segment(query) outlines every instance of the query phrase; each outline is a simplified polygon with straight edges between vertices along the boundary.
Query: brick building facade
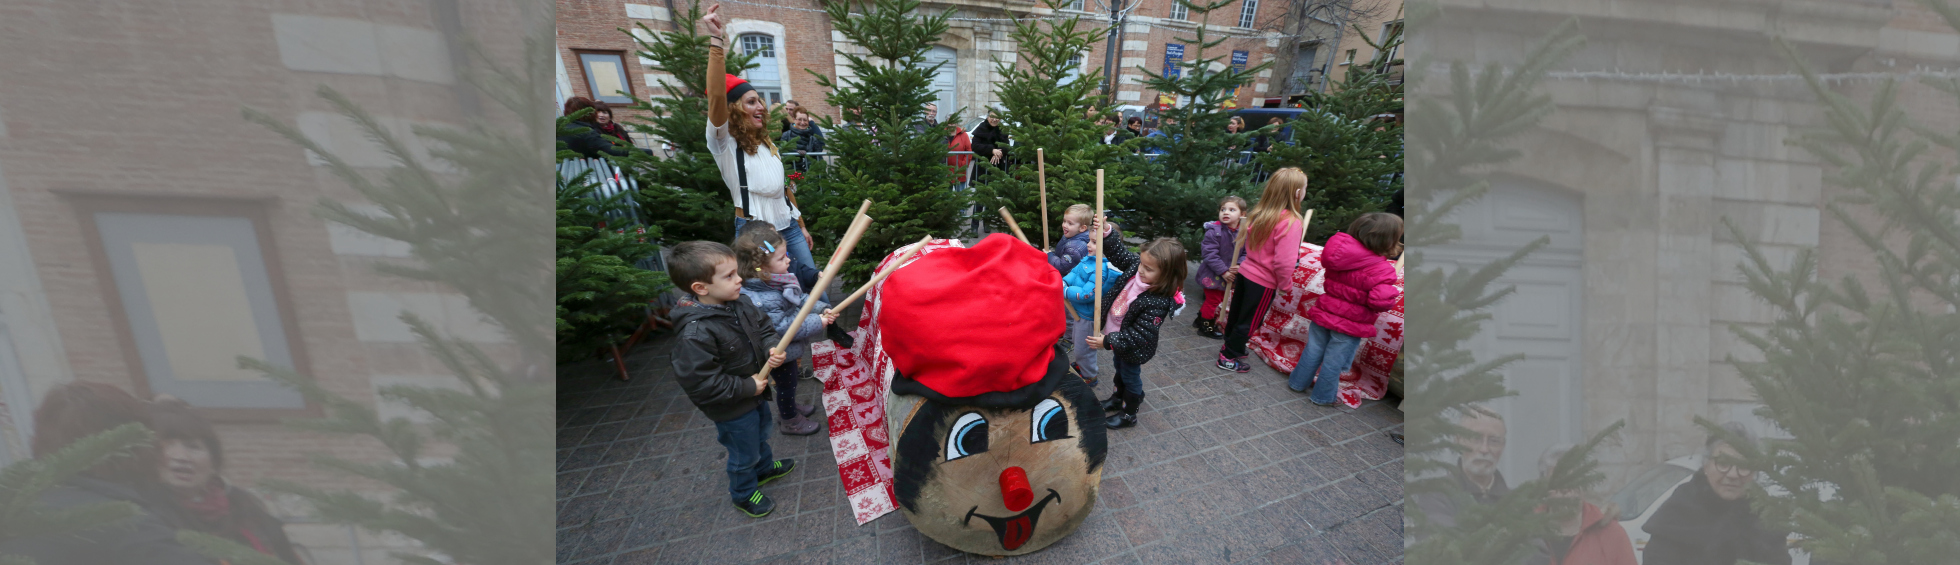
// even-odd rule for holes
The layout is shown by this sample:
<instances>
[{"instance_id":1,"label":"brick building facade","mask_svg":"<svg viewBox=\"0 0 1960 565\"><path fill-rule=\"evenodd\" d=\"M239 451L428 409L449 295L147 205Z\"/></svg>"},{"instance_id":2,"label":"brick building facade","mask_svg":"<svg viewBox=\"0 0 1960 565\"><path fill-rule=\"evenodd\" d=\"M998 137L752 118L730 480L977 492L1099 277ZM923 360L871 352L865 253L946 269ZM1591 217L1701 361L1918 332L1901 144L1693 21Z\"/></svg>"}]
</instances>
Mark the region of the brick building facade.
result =
<instances>
[{"instance_id":1,"label":"brick building facade","mask_svg":"<svg viewBox=\"0 0 1960 565\"><path fill-rule=\"evenodd\" d=\"M835 31L816 0L772 0L765 2L724 2L720 11L731 19L728 28L732 49L764 50L763 65L746 75L773 101L794 99L821 115L840 118L811 73L849 79L844 53L854 48ZM999 102L994 89L1000 79L994 61L1016 62L1017 46L1011 37L1014 18L1081 16L1087 26L1107 26L1108 14L1083 11L1098 9L1093 3L1072 5L1056 12L1029 0L925 2L922 11L951 10L950 28L928 55L928 61L949 60L935 83L942 119L961 109L969 126L983 110ZM559 97L586 96L624 81L636 96L664 95L652 83L663 74L647 60L635 60L632 41L619 29L635 29L639 23L656 32L672 29L675 10L684 15L689 4L640 4L611 0L558 0L560 70ZM1199 24L1188 14L1173 14L1173 0L1145 0L1130 13L1118 40L1116 104L1137 109L1157 101L1156 92L1145 92L1137 66L1163 73L1168 58L1196 59L1198 46L1177 39L1190 36ZM1249 24L1284 16L1285 4L1270 0L1244 0L1213 13L1207 34L1233 36L1204 56L1222 58L1221 66L1241 59L1247 67L1271 61L1282 40ZM1098 40L1082 59L1082 71L1094 80L1105 63L1106 40ZM1240 90L1236 103L1247 106L1268 91L1273 70L1259 72L1258 82ZM626 61L623 80L609 64L612 60Z\"/></svg>"}]
</instances>

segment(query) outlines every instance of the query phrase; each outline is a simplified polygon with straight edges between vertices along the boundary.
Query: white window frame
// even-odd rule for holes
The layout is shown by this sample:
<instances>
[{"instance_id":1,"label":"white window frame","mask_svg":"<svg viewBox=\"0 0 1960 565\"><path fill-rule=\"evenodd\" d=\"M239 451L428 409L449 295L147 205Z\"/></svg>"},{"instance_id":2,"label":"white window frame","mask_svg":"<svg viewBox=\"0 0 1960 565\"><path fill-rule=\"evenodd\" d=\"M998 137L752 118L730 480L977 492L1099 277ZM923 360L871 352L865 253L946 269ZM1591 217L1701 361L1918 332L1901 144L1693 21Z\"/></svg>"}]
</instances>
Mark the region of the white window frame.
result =
<instances>
[{"instance_id":1,"label":"white window frame","mask_svg":"<svg viewBox=\"0 0 1960 565\"><path fill-rule=\"evenodd\" d=\"M1067 64L1067 72L1059 83L1065 85L1072 84L1083 76L1083 65L1086 59L1086 54L1076 54L1071 57Z\"/></svg>"},{"instance_id":2,"label":"white window frame","mask_svg":"<svg viewBox=\"0 0 1960 565\"><path fill-rule=\"evenodd\" d=\"M621 86L625 89L626 94L634 94L634 88L631 80L631 76L625 65L626 56L619 52L593 51L575 52L586 82L594 100L602 101L612 104L630 104L633 100L628 96L602 93L598 91L598 83L593 75L593 66L587 57L612 57L617 64Z\"/></svg>"},{"instance_id":3,"label":"white window frame","mask_svg":"<svg viewBox=\"0 0 1960 565\"><path fill-rule=\"evenodd\" d=\"M1172 4L1170 12L1169 19L1179 21L1188 21L1189 11L1187 7L1175 0L1172 0Z\"/></svg>"},{"instance_id":4,"label":"white window frame","mask_svg":"<svg viewBox=\"0 0 1960 565\"><path fill-rule=\"evenodd\" d=\"M1086 11L1086 0L1073 0L1063 9L1080 12Z\"/></svg>"},{"instance_id":5,"label":"white window frame","mask_svg":"<svg viewBox=\"0 0 1960 565\"><path fill-rule=\"evenodd\" d=\"M725 29L725 34L736 39L735 45L739 45L740 37L752 34L772 37L779 84L777 90L782 101L794 99L793 88L793 74L788 61L786 28L780 23L767 21L743 19L736 19L729 22ZM768 93L763 93L765 101L769 99Z\"/></svg>"},{"instance_id":6,"label":"white window frame","mask_svg":"<svg viewBox=\"0 0 1960 565\"><path fill-rule=\"evenodd\" d=\"M1238 27L1245 28L1250 28L1254 27L1256 15L1258 7L1258 0L1243 0L1239 23Z\"/></svg>"},{"instance_id":7,"label":"white window frame","mask_svg":"<svg viewBox=\"0 0 1960 565\"><path fill-rule=\"evenodd\" d=\"M1391 30L1402 28L1404 20L1397 20L1384 24L1381 34L1377 39L1378 42L1386 41L1390 34ZM1390 61L1394 59L1399 51L1400 47L1399 45L1392 48L1388 51L1384 61Z\"/></svg>"}]
</instances>

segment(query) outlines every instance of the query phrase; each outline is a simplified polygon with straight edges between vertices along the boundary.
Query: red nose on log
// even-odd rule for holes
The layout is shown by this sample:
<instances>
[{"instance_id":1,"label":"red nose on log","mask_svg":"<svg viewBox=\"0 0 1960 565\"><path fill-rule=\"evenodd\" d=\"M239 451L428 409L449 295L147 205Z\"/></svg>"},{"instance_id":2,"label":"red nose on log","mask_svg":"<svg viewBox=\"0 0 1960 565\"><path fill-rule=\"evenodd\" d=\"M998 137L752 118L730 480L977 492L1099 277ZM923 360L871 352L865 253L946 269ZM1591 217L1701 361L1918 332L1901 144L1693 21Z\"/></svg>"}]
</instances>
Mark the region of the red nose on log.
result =
<instances>
[{"instance_id":1,"label":"red nose on log","mask_svg":"<svg viewBox=\"0 0 1960 565\"><path fill-rule=\"evenodd\" d=\"M1025 471L1016 465L1005 469L999 477L1004 504L1009 511L1018 512L1028 507L1033 501L1033 494L1028 482Z\"/></svg>"}]
</instances>

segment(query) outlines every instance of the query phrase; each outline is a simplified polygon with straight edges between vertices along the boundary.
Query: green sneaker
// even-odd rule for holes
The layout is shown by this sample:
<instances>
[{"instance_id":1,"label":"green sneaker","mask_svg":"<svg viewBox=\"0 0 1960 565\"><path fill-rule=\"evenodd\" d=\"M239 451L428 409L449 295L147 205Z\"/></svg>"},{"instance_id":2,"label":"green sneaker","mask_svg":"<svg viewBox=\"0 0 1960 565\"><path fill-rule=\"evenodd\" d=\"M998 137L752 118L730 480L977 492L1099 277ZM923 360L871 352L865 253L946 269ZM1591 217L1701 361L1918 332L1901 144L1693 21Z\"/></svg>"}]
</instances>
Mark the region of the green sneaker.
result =
<instances>
[{"instance_id":1,"label":"green sneaker","mask_svg":"<svg viewBox=\"0 0 1960 565\"><path fill-rule=\"evenodd\" d=\"M765 485L774 480L790 473L795 467L795 463L793 459L782 459L773 462L772 466L769 470L762 472L758 478L758 486Z\"/></svg>"},{"instance_id":2,"label":"green sneaker","mask_svg":"<svg viewBox=\"0 0 1960 565\"><path fill-rule=\"evenodd\" d=\"M766 516L772 512L774 507L774 501L758 490L745 499L734 500L734 505L745 514L753 518L760 518Z\"/></svg>"}]
</instances>

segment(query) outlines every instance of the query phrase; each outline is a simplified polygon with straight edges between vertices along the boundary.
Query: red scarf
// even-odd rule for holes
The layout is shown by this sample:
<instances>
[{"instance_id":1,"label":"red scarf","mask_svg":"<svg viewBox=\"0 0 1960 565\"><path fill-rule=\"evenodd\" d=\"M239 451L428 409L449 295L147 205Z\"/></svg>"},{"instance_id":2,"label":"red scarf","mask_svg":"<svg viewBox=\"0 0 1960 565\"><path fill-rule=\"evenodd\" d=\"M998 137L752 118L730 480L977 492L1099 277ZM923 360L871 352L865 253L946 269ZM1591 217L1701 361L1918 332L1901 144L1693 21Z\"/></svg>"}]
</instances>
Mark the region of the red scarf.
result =
<instances>
[{"instance_id":1,"label":"red scarf","mask_svg":"<svg viewBox=\"0 0 1960 565\"><path fill-rule=\"evenodd\" d=\"M278 557L276 553L264 544L256 535L243 525L233 524L229 518L231 509L226 487L221 481L213 480L201 495L193 496L178 495L178 505L203 522L221 527L228 526L236 528L236 533L256 550L269 556Z\"/></svg>"}]
</instances>

